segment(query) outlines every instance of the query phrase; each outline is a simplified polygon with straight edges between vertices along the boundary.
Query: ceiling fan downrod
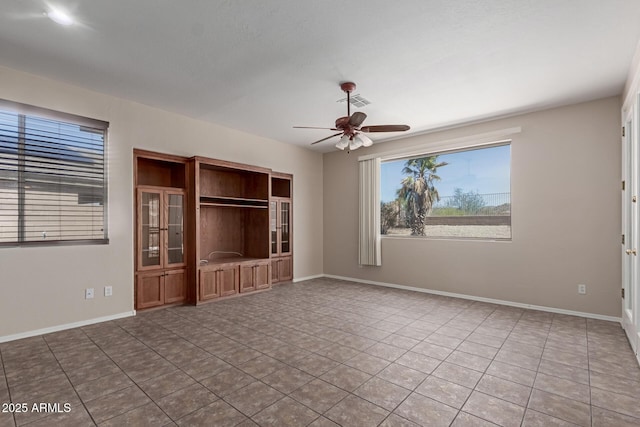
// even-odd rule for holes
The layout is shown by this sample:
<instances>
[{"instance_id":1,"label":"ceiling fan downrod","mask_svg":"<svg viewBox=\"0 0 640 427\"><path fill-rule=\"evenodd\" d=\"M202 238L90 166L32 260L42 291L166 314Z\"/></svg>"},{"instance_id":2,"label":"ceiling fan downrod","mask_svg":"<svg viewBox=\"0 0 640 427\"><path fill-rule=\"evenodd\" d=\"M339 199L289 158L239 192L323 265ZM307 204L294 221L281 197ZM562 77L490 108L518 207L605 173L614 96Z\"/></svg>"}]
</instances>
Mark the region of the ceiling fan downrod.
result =
<instances>
[{"instance_id":1,"label":"ceiling fan downrod","mask_svg":"<svg viewBox=\"0 0 640 427\"><path fill-rule=\"evenodd\" d=\"M350 93L355 90L356 86L356 84L352 82L342 82L340 86L343 91L347 93L347 104L348 112L347 117L351 117L350 108Z\"/></svg>"}]
</instances>

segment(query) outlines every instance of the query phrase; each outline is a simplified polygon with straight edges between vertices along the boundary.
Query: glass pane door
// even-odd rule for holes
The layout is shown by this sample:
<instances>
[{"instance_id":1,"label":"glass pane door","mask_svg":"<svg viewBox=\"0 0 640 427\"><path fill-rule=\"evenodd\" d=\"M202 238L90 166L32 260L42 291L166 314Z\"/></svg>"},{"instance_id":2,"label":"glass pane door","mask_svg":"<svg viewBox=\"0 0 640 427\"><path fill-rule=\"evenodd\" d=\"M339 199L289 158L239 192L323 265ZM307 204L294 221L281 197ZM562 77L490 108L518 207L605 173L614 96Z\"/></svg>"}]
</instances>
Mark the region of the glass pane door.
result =
<instances>
[{"instance_id":1,"label":"glass pane door","mask_svg":"<svg viewBox=\"0 0 640 427\"><path fill-rule=\"evenodd\" d=\"M281 213L280 217L281 221L281 240L280 245L281 249L281 253L290 253L290 202L281 201Z\"/></svg>"},{"instance_id":2,"label":"glass pane door","mask_svg":"<svg viewBox=\"0 0 640 427\"><path fill-rule=\"evenodd\" d=\"M160 200L161 196L160 193L150 192L142 192L140 201L141 205L140 219L141 237L140 235L141 261L142 266L160 266L161 262L160 253Z\"/></svg>"},{"instance_id":3,"label":"glass pane door","mask_svg":"<svg viewBox=\"0 0 640 427\"><path fill-rule=\"evenodd\" d=\"M184 262L184 221L183 217L184 209L184 196L181 194L171 194L170 192L167 196L167 252L167 264L179 264Z\"/></svg>"}]
</instances>

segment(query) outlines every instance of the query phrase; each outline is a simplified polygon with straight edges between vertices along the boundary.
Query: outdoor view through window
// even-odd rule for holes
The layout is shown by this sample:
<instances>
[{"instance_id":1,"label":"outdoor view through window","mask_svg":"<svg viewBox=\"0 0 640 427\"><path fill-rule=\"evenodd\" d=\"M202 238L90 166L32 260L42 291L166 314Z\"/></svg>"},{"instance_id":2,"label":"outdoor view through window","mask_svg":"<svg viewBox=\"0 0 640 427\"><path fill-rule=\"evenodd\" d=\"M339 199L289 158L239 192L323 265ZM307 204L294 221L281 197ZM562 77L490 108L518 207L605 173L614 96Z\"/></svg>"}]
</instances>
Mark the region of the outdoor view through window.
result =
<instances>
[{"instance_id":1,"label":"outdoor view through window","mask_svg":"<svg viewBox=\"0 0 640 427\"><path fill-rule=\"evenodd\" d=\"M505 144L441 153L434 153L398 160L384 161L381 166L381 234L389 236L412 236L458 238L511 239L510 156L510 144Z\"/></svg>"},{"instance_id":2,"label":"outdoor view through window","mask_svg":"<svg viewBox=\"0 0 640 427\"><path fill-rule=\"evenodd\" d=\"M0 245L41 244L64 241L106 243L106 216L105 136L108 123L86 119L70 122L11 111L0 111ZM54 113L73 121L76 116Z\"/></svg>"}]
</instances>

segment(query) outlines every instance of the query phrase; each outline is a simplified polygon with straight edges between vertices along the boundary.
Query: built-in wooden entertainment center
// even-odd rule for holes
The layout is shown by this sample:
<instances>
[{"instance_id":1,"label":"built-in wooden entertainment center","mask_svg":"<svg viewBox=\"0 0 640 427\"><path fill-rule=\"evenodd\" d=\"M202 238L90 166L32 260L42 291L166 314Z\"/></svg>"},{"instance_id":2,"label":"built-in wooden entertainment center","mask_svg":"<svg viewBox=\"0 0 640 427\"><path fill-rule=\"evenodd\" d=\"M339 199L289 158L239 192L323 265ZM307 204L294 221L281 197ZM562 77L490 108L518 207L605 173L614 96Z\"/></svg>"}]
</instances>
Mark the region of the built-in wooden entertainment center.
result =
<instances>
[{"instance_id":1,"label":"built-in wooden entertainment center","mask_svg":"<svg viewBox=\"0 0 640 427\"><path fill-rule=\"evenodd\" d=\"M266 168L201 157L187 158L134 149L134 167L136 204L135 265L135 305L137 310L177 303L198 304L222 298L268 289L273 283L293 279L292 226L292 175L274 172Z\"/></svg>"}]
</instances>

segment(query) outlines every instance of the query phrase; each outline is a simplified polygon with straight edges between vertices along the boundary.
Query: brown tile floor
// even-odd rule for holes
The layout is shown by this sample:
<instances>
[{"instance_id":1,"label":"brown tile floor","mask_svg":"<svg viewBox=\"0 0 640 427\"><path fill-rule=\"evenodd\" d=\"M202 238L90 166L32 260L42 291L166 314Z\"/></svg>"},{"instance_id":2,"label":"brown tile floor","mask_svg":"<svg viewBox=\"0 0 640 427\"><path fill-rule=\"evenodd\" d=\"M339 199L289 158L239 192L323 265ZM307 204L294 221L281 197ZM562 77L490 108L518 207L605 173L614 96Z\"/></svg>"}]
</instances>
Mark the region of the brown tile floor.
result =
<instances>
[{"instance_id":1,"label":"brown tile floor","mask_svg":"<svg viewBox=\"0 0 640 427\"><path fill-rule=\"evenodd\" d=\"M0 426L167 425L192 426L378 426L615 426L640 425L640 371L619 324L326 279L318 279L301 283L276 286L272 291L196 307L186 306L141 313L136 317L0 344L0 403L27 404L27 412L0 413ZM31 410L33 403L60 403L61 413L39 412Z\"/></svg>"}]
</instances>

